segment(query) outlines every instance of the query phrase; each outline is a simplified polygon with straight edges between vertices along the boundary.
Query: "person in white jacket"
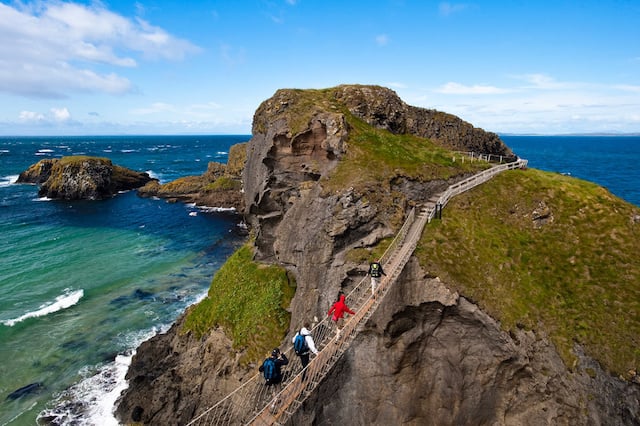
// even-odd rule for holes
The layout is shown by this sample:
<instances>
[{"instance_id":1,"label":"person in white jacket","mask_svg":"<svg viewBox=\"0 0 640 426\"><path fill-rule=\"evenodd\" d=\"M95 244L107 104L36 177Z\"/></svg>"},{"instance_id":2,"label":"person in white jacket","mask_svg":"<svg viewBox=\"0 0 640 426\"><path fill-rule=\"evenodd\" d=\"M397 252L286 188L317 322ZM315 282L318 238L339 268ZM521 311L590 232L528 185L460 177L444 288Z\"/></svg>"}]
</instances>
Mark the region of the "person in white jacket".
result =
<instances>
[{"instance_id":1,"label":"person in white jacket","mask_svg":"<svg viewBox=\"0 0 640 426\"><path fill-rule=\"evenodd\" d=\"M301 363L303 371L302 380L305 380L306 372L305 368L309 364L310 360L310 353L317 355L318 351L316 347L312 336L309 330L310 325L307 321L303 326L296 334L291 341L294 345L294 349L296 353L300 358ZM300 347L296 351L296 339L299 335L304 337L304 345L297 345Z\"/></svg>"}]
</instances>

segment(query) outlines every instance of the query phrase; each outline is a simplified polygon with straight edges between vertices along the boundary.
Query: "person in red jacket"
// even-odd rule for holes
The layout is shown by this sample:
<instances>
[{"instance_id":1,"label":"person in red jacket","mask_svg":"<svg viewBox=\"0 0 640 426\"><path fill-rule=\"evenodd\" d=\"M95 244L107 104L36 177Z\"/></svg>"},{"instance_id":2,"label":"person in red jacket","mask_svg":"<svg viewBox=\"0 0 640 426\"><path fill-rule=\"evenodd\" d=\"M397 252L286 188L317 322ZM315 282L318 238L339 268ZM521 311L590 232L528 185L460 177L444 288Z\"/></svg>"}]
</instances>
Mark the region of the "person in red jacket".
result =
<instances>
[{"instance_id":1,"label":"person in red jacket","mask_svg":"<svg viewBox=\"0 0 640 426\"><path fill-rule=\"evenodd\" d=\"M346 305L345 300L345 294L340 293L338 301L334 303L328 311L328 315L334 314L331 319L335 322L337 329L336 344L340 337L341 327L343 321L343 317L345 312L352 315L356 314Z\"/></svg>"}]
</instances>

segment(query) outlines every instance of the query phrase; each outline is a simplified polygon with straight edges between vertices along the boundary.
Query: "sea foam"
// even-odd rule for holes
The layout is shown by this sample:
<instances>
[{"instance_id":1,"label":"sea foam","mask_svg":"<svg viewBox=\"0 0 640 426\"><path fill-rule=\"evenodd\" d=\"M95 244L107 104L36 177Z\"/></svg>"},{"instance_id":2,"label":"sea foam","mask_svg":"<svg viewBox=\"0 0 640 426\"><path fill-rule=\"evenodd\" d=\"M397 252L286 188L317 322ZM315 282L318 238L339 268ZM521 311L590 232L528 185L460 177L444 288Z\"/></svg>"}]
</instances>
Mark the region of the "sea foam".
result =
<instances>
[{"instance_id":1,"label":"sea foam","mask_svg":"<svg viewBox=\"0 0 640 426\"><path fill-rule=\"evenodd\" d=\"M70 307L78 303L84 294L84 290L80 289L81 290L71 291L67 288L64 294L56 297L54 301L50 303L46 303L42 305L36 310L25 314L15 319L3 320L2 323L7 326L14 326L15 324L30 318L41 317Z\"/></svg>"},{"instance_id":2,"label":"sea foam","mask_svg":"<svg viewBox=\"0 0 640 426\"><path fill-rule=\"evenodd\" d=\"M114 362L101 366L94 375L88 369L84 369L81 373L85 378L59 394L54 403L54 407L43 410L38 416L38 420L43 420L48 424L59 424L115 426L120 424L115 417L114 412L117 400L128 385L126 374L136 350L132 349L123 354L116 355ZM161 332L167 331L168 327L159 329L154 327L150 330L128 335L129 345L136 347L146 340Z\"/></svg>"},{"instance_id":3,"label":"sea foam","mask_svg":"<svg viewBox=\"0 0 640 426\"><path fill-rule=\"evenodd\" d=\"M6 187L16 182L19 176L20 175L8 175L10 176L0 177L0 187Z\"/></svg>"}]
</instances>

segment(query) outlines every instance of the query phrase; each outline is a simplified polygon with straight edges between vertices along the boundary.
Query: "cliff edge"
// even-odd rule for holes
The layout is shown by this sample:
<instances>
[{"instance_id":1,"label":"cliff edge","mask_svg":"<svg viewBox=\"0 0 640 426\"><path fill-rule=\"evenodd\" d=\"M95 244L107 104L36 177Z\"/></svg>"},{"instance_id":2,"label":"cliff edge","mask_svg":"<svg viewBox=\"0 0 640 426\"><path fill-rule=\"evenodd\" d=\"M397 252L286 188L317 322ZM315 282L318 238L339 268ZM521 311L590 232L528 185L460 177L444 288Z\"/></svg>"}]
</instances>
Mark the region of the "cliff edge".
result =
<instances>
[{"instance_id":1,"label":"cliff edge","mask_svg":"<svg viewBox=\"0 0 640 426\"><path fill-rule=\"evenodd\" d=\"M454 151L475 151L511 158L514 154L496 135L477 128L449 114L408 106L391 90L375 86L346 85L324 90L280 90L260 105L254 116L252 138L246 146L246 161L242 175L245 218L252 228L254 262L280 266L295 278L295 294L287 308L292 317L276 342L254 342L264 352L287 342L303 322L323 317L339 291L346 292L365 275L368 262L380 256L412 206L420 205L449 185L489 166L486 162L463 161ZM419 247L390 293L345 355L292 419L292 424L332 424L340 422L367 424L636 424L640 418L638 385L615 377L576 344L574 365L568 365L543 327L506 327L483 310L484 299L466 296L465 277L442 268L443 280L433 273L439 269L424 259L423 253L432 246L429 239ZM260 356L246 362L247 347L230 340L234 326L213 326L201 335L186 325L195 308L191 307L167 333L150 339L139 348L127 375L129 387L123 394L116 411L121 421L151 424L185 424L256 372ZM436 242L457 237L442 233L433 237ZM483 285L491 288L495 275L485 275ZM483 196L481 191L464 203L471 206ZM479 225L470 225L476 238L483 240ZM485 264L475 264L475 269L486 272ZM208 299L216 299L213 285ZM504 206L508 211L520 211L514 206ZM512 250L526 250L524 243ZM522 170L516 175L527 180Z\"/></svg>"}]
</instances>

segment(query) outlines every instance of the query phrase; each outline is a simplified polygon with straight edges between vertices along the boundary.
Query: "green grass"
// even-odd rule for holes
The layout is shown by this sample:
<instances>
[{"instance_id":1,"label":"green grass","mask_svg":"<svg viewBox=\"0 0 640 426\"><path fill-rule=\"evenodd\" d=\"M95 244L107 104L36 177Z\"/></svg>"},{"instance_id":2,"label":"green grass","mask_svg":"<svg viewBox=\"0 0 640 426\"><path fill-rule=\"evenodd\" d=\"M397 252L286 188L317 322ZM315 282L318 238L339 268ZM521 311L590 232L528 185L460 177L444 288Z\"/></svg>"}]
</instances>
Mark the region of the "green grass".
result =
<instances>
[{"instance_id":1,"label":"green grass","mask_svg":"<svg viewBox=\"0 0 640 426\"><path fill-rule=\"evenodd\" d=\"M568 366L572 367L576 359L572 351L575 341L584 346L587 352L612 372L625 375L629 369L637 369L640 363L640 226L633 218L640 210L609 193L606 189L585 181L531 169L503 173L489 182L451 200L443 212L442 220L433 221L426 228L416 253L429 274L441 276L449 284L456 285L459 292L475 301L508 329L521 326L531 329L541 329L550 336ZM543 202L549 209L554 220L538 227L534 226L532 214Z\"/></svg>"},{"instance_id":2,"label":"green grass","mask_svg":"<svg viewBox=\"0 0 640 426\"><path fill-rule=\"evenodd\" d=\"M347 154L324 184L331 190L360 184L367 185L382 183L388 184L393 178L400 176L425 181L437 179L447 179L467 173L473 173L489 167L488 163L480 161L461 161L460 157L448 150L436 145L428 139L410 135L397 135L384 130L374 128L354 117L347 111L343 111L350 126Z\"/></svg>"},{"instance_id":3,"label":"green grass","mask_svg":"<svg viewBox=\"0 0 640 426\"><path fill-rule=\"evenodd\" d=\"M183 332L191 331L199 338L217 326L221 326L234 343L234 348L246 351L242 362L257 361L279 344L286 334L290 320L290 313L286 311L295 290L295 284L284 268L259 264L252 260L253 255L251 246L248 242L231 256L214 277L207 297L188 311L185 321Z\"/></svg>"},{"instance_id":4,"label":"green grass","mask_svg":"<svg viewBox=\"0 0 640 426\"><path fill-rule=\"evenodd\" d=\"M208 184L204 187L204 191L210 191L233 190L240 190L242 186L242 182L237 179L230 177L226 176L222 176L218 178L213 182Z\"/></svg>"}]
</instances>

